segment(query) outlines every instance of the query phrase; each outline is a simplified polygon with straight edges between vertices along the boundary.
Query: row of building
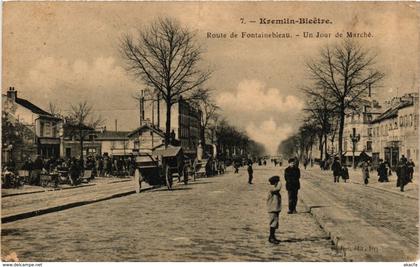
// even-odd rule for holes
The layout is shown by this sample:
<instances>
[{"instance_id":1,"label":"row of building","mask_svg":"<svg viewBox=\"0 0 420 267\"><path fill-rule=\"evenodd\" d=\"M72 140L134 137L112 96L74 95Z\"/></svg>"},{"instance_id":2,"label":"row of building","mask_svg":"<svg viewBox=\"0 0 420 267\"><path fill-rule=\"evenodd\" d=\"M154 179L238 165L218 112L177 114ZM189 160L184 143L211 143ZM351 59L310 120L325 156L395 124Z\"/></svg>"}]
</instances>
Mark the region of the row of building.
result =
<instances>
[{"instance_id":1,"label":"row of building","mask_svg":"<svg viewBox=\"0 0 420 267\"><path fill-rule=\"evenodd\" d=\"M71 126L65 120L54 115L25 99L19 98L15 89L11 86L6 94L2 94L2 107L3 122L8 121L10 127L3 125L3 131L13 131L9 134L17 138L2 137L2 163L12 159L18 164L23 162L26 158L38 155L45 157L78 157L81 152L80 138L76 135L71 134ZM140 113L140 123L130 131L111 131L103 127L99 129L91 129L87 125L85 130L89 131L89 135L83 141L83 155L102 155L106 153L113 156L127 156L142 150L150 150L162 145L164 141L165 134L160 125L164 125L165 117L159 114L167 114L161 99L153 102L152 106L142 103ZM172 131L171 137L179 142L187 153L195 153L200 137L201 115L200 111L181 98L171 111Z\"/></svg>"},{"instance_id":2,"label":"row of building","mask_svg":"<svg viewBox=\"0 0 420 267\"><path fill-rule=\"evenodd\" d=\"M370 97L364 100L359 110L356 110L351 113L346 115L343 136L343 155L346 165L351 166L353 161L353 150L356 164L363 159L370 159L374 166L378 164L379 158L388 161L392 167L395 167L399 159L402 155L416 162L419 160L418 134L419 118L419 97L418 93L410 93L399 97L395 97L388 101L382 106L375 100ZM334 155L338 152L338 143L336 137L336 142L328 143L328 153Z\"/></svg>"}]
</instances>

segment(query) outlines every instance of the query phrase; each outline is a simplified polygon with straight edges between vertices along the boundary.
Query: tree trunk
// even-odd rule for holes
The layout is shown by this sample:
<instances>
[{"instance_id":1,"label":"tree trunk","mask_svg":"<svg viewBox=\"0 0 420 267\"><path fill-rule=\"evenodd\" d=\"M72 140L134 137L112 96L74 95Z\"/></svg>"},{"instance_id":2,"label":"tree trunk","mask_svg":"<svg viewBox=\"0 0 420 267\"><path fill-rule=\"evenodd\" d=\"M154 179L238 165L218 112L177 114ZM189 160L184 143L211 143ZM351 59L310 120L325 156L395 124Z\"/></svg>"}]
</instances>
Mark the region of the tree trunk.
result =
<instances>
[{"instance_id":1,"label":"tree trunk","mask_svg":"<svg viewBox=\"0 0 420 267\"><path fill-rule=\"evenodd\" d=\"M325 158L327 158L328 151L327 146L327 140L328 142L327 134L325 134L324 137L324 144Z\"/></svg>"},{"instance_id":2,"label":"tree trunk","mask_svg":"<svg viewBox=\"0 0 420 267\"><path fill-rule=\"evenodd\" d=\"M202 125L201 124L200 133L201 141L203 147L205 144L205 127Z\"/></svg>"},{"instance_id":3,"label":"tree trunk","mask_svg":"<svg viewBox=\"0 0 420 267\"><path fill-rule=\"evenodd\" d=\"M84 148L83 145L84 138L81 133L80 138L80 165L81 165L80 167L83 172L84 168L84 164L83 149Z\"/></svg>"},{"instance_id":4,"label":"tree trunk","mask_svg":"<svg viewBox=\"0 0 420 267\"><path fill-rule=\"evenodd\" d=\"M345 114L343 105L341 106L340 115L339 127L338 144L338 149L340 164L342 161L342 152L343 134L345 118Z\"/></svg>"},{"instance_id":5,"label":"tree trunk","mask_svg":"<svg viewBox=\"0 0 420 267\"><path fill-rule=\"evenodd\" d=\"M169 142L171 131L171 106L170 100L166 100L166 121L165 138L165 148L167 148L170 142Z\"/></svg>"},{"instance_id":6,"label":"tree trunk","mask_svg":"<svg viewBox=\"0 0 420 267\"><path fill-rule=\"evenodd\" d=\"M321 135L323 134L319 135L319 143L320 157L321 162L323 159L323 135Z\"/></svg>"}]
</instances>

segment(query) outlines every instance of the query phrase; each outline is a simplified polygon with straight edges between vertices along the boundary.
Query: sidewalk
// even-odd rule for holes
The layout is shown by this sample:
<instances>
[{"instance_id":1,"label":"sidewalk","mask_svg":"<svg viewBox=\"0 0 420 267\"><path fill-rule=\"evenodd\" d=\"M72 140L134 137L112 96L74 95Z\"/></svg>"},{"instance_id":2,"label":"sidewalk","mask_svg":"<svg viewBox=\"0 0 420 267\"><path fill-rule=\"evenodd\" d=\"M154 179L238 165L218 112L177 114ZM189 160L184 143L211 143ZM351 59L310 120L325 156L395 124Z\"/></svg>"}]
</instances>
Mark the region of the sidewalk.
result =
<instances>
[{"instance_id":1,"label":"sidewalk","mask_svg":"<svg viewBox=\"0 0 420 267\"><path fill-rule=\"evenodd\" d=\"M419 200L419 172L416 171L413 176L413 182L407 184L404 189L406 191L401 192L399 187L396 187L397 177L395 172L392 172L392 176L389 176L389 182L380 183L378 180L377 171L371 171L368 185L365 185L369 188L371 188L385 192L400 195L412 199ZM308 167L306 171L301 167L301 171L311 172L311 174L326 180L333 180L332 170L326 170L324 171L320 170L318 166L311 167L313 168ZM362 178L362 173L361 169L355 169L349 168L349 179L347 183L357 184L360 185L364 185L364 182ZM340 178L340 183L344 183L344 179Z\"/></svg>"},{"instance_id":2,"label":"sidewalk","mask_svg":"<svg viewBox=\"0 0 420 267\"><path fill-rule=\"evenodd\" d=\"M29 186L27 190L17 189L12 189L8 192L10 196L2 198L2 203L1 222L5 223L53 212L109 199L123 196L135 193L134 186L132 178L96 178L93 183L75 187L66 187L59 189L51 189L41 190ZM148 190L154 188L143 183L142 191ZM73 189L71 190L62 190L64 189ZM17 191L22 190L21 193Z\"/></svg>"},{"instance_id":3,"label":"sidewalk","mask_svg":"<svg viewBox=\"0 0 420 267\"><path fill-rule=\"evenodd\" d=\"M379 227L366 221L358 208L352 209L338 199L329 191L325 190L321 185L326 184L322 181L325 179L324 174L329 176L330 172L321 172L320 176L309 169L302 171L301 189L299 193L299 197L320 225L329 235L338 249L344 254L345 260L350 261L406 261L415 260L418 255L412 253L418 250L418 245L411 243L396 231L392 231L386 227ZM350 174L350 180L353 185L346 186L343 185L334 187L338 194L351 191L363 199L362 190L365 186L356 185L362 181L361 174L359 178L357 171ZM399 192L395 185L393 180L387 184L374 182L372 171L370 185L373 188L378 188L383 191L378 191L372 192L373 196L378 195L383 195L383 192L395 192L406 197L408 192ZM418 182L415 187L418 193ZM417 239L414 235L412 239Z\"/></svg>"},{"instance_id":4,"label":"sidewalk","mask_svg":"<svg viewBox=\"0 0 420 267\"><path fill-rule=\"evenodd\" d=\"M40 193L51 191L63 190L72 189L89 186L93 186L98 184L109 183L122 182L127 181L131 179L131 177L123 178L109 177L97 177L88 183L83 183L79 185L74 186L67 184L61 184L58 188L27 185L22 186L24 187L16 188L1 188L1 197L7 197L21 195L25 194Z\"/></svg>"},{"instance_id":5,"label":"sidewalk","mask_svg":"<svg viewBox=\"0 0 420 267\"><path fill-rule=\"evenodd\" d=\"M386 191L392 193L419 200L419 173L417 172L414 173L412 183L408 183L405 187L405 191L401 192L399 187L396 187L397 180L397 176L395 172L392 172L392 176L389 176L389 182L383 182L385 183L378 182L378 176L376 171L371 171L370 174L369 182L367 186L370 187ZM350 182L357 184L364 184L362 177L362 171L359 169L353 170L355 169L349 169Z\"/></svg>"}]
</instances>

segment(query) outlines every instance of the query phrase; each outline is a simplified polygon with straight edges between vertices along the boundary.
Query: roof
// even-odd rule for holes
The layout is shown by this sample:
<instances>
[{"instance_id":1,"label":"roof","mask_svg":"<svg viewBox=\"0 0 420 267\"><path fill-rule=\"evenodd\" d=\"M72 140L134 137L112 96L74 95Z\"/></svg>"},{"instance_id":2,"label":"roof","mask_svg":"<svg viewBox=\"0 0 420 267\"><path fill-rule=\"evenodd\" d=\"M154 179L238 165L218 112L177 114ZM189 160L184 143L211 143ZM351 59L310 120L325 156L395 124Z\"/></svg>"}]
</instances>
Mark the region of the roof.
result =
<instances>
[{"instance_id":1,"label":"roof","mask_svg":"<svg viewBox=\"0 0 420 267\"><path fill-rule=\"evenodd\" d=\"M44 115L54 117L52 114L47 112L35 105L29 101L25 99L20 98L16 98L15 101L18 104L30 110L34 113L41 115Z\"/></svg>"},{"instance_id":2,"label":"roof","mask_svg":"<svg viewBox=\"0 0 420 267\"><path fill-rule=\"evenodd\" d=\"M104 131L102 132L96 132L96 140L128 140L128 134L131 132L127 131Z\"/></svg>"},{"instance_id":3,"label":"roof","mask_svg":"<svg viewBox=\"0 0 420 267\"><path fill-rule=\"evenodd\" d=\"M180 152L183 149L180 147L168 146L167 148L159 149L154 150L152 154L154 155L152 156L172 157L177 156Z\"/></svg>"},{"instance_id":4,"label":"roof","mask_svg":"<svg viewBox=\"0 0 420 267\"><path fill-rule=\"evenodd\" d=\"M371 122L372 123L376 123L387 119L394 118L398 116L398 110L409 106L413 105L413 102L404 101L395 106L388 109Z\"/></svg>"},{"instance_id":5,"label":"roof","mask_svg":"<svg viewBox=\"0 0 420 267\"><path fill-rule=\"evenodd\" d=\"M141 126L134 130L127 134L129 135L126 136L130 137L135 134L145 132L143 131L150 130L154 132L162 137L166 136L165 135L165 133L161 130L155 127L148 124L145 124Z\"/></svg>"}]
</instances>

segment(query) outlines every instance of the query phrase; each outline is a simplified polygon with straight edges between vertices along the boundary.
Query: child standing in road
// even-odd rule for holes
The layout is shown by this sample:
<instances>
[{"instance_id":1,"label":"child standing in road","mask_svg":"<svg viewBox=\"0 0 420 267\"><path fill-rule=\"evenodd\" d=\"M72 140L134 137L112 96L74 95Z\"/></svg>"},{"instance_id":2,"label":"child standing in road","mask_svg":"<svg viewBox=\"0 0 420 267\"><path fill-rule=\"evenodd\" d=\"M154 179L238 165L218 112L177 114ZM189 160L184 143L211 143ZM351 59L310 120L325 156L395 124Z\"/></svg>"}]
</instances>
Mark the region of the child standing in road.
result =
<instances>
[{"instance_id":1,"label":"child standing in road","mask_svg":"<svg viewBox=\"0 0 420 267\"><path fill-rule=\"evenodd\" d=\"M274 187L271 187L268 193L267 202L267 206L268 210L269 218L270 229L269 242L275 244L279 244L280 241L275 237L275 232L277 228L278 230L279 224L279 214L281 210L281 194L280 196L281 185L279 176L274 176L269 178L269 183Z\"/></svg>"},{"instance_id":2,"label":"child standing in road","mask_svg":"<svg viewBox=\"0 0 420 267\"><path fill-rule=\"evenodd\" d=\"M252 164L251 162L248 163L248 167L247 169L249 177L248 182L250 184L252 184L253 175L253 171Z\"/></svg>"}]
</instances>

